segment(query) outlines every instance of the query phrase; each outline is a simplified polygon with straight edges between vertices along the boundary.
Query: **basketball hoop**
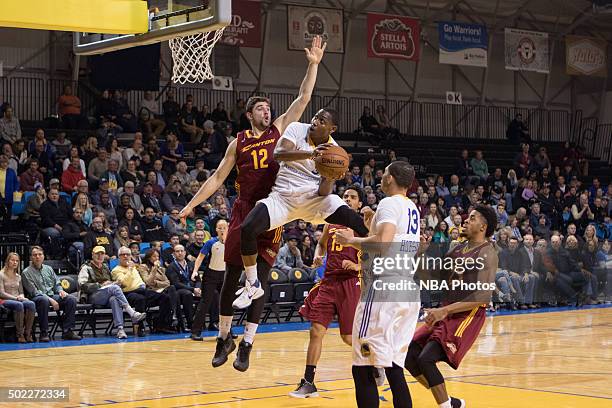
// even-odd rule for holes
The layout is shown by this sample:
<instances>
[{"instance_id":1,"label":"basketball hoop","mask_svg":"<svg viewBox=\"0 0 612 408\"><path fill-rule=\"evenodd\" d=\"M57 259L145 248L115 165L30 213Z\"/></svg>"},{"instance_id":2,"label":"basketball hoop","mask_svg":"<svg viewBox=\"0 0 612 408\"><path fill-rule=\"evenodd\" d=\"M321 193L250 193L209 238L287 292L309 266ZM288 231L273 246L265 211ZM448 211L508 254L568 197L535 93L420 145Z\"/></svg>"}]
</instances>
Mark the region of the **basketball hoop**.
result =
<instances>
[{"instance_id":1,"label":"basketball hoop","mask_svg":"<svg viewBox=\"0 0 612 408\"><path fill-rule=\"evenodd\" d=\"M213 75L209 61L213 49L216 43L222 36L224 28L205 32L199 32L195 34L181 37L176 37L169 40L169 45L172 53L173 65L173 69L172 82L180 84L202 82L212 79Z\"/></svg>"}]
</instances>

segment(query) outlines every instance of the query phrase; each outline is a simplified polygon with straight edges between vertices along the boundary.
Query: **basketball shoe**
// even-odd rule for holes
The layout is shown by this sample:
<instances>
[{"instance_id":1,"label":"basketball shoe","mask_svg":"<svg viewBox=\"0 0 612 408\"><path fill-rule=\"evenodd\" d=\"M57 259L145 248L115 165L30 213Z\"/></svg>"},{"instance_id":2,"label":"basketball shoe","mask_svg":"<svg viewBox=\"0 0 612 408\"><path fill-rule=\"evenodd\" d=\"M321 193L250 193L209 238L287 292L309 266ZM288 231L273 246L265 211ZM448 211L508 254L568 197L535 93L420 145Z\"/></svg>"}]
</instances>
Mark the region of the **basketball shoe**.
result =
<instances>
[{"instance_id":1,"label":"basketball shoe","mask_svg":"<svg viewBox=\"0 0 612 408\"><path fill-rule=\"evenodd\" d=\"M260 282L257 279L252 285L247 279L245 282L245 287L238 290L235 294L239 296L233 301L233 307L236 309L244 309L250 306L253 300L257 299L264 295L264 291Z\"/></svg>"},{"instance_id":2,"label":"basketball shoe","mask_svg":"<svg viewBox=\"0 0 612 408\"><path fill-rule=\"evenodd\" d=\"M233 364L233 367L237 370L242 372L246 371L249 367L249 359L252 348L252 344L247 342L243 339L239 344L236 359Z\"/></svg>"},{"instance_id":3,"label":"basketball shoe","mask_svg":"<svg viewBox=\"0 0 612 408\"><path fill-rule=\"evenodd\" d=\"M289 393L289 396L296 398L301 398L318 397L319 395L318 391L314 383L310 383L303 378L302 379L297 388L293 391Z\"/></svg>"},{"instance_id":4,"label":"basketball shoe","mask_svg":"<svg viewBox=\"0 0 612 408\"><path fill-rule=\"evenodd\" d=\"M215 353L212 360L212 367L218 367L224 364L228 359L228 355L235 350L236 346L232 336L228 334L227 339L223 339L217 336L216 343L217 341Z\"/></svg>"}]
</instances>

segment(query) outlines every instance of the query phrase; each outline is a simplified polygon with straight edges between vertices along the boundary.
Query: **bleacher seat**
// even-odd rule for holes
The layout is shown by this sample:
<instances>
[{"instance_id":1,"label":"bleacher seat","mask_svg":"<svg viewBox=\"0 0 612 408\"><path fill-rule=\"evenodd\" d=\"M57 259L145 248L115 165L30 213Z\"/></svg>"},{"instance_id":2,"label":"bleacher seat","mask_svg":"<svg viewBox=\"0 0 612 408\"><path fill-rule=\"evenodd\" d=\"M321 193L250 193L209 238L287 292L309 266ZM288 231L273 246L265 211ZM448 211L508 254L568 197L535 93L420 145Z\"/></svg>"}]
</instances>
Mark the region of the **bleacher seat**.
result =
<instances>
[{"instance_id":1,"label":"bleacher seat","mask_svg":"<svg viewBox=\"0 0 612 408\"><path fill-rule=\"evenodd\" d=\"M289 282L289 278L285 272L275 268L270 269L270 273L268 282L271 284L285 283Z\"/></svg>"},{"instance_id":2,"label":"bleacher seat","mask_svg":"<svg viewBox=\"0 0 612 408\"><path fill-rule=\"evenodd\" d=\"M151 244L148 242L143 242L141 243L140 244L140 252L143 256L145 254L147 250L151 248Z\"/></svg>"},{"instance_id":3,"label":"bleacher seat","mask_svg":"<svg viewBox=\"0 0 612 408\"><path fill-rule=\"evenodd\" d=\"M51 267L57 275L68 275L77 274L78 272L73 264L67 260L54 260L46 259L43 263Z\"/></svg>"},{"instance_id":4,"label":"bleacher seat","mask_svg":"<svg viewBox=\"0 0 612 408\"><path fill-rule=\"evenodd\" d=\"M168 214L164 214L162 218L162 226L165 228L168 221L169 221L170 217Z\"/></svg>"},{"instance_id":5,"label":"bleacher seat","mask_svg":"<svg viewBox=\"0 0 612 408\"><path fill-rule=\"evenodd\" d=\"M109 262L109 269L112 271L115 267L119 265L119 260L117 259L110 259Z\"/></svg>"},{"instance_id":6,"label":"bleacher seat","mask_svg":"<svg viewBox=\"0 0 612 408\"><path fill-rule=\"evenodd\" d=\"M304 282L302 283L296 283L294 286L294 300L297 302L303 302L306 297L311 289L315 286L315 283L311 282Z\"/></svg>"},{"instance_id":7,"label":"bleacher seat","mask_svg":"<svg viewBox=\"0 0 612 408\"><path fill-rule=\"evenodd\" d=\"M63 192L60 192L60 198L61 196L64 200L65 199L69 206L73 206L71 204L71 195L67 193Z\"/></svg>"},{"instance_id":8,"label":"bleacher seat","mask_svg":"<svg viewBox=\"0 0 612 408\"><path fill-rule=\"evenodd\" d=\"M171 243L167 242L163 242L161 247L162 251L171 247Z\"/></svg>"},{"instance_id":9,"label":"bleacher seat","mask_svg":"<svg viewBox=\"0 0 612 408\"><path fill-rule=\"evenodd\" d=\"M289 282L294 283L312 282L312 277L307 272L302 269L298 268L294 268L288 273Z\"/></svg>"},{"instance_id":10,"label":"bleacher seat","mask_svg":"<svg viewBox=\"0 0 612 408\"><path fill-rule=\"evenodd\" d=\"M294 285L290 283L285 283L281 284L270 284L270 303L291 302L294 300Z\"/></svg>"}]
</instances>

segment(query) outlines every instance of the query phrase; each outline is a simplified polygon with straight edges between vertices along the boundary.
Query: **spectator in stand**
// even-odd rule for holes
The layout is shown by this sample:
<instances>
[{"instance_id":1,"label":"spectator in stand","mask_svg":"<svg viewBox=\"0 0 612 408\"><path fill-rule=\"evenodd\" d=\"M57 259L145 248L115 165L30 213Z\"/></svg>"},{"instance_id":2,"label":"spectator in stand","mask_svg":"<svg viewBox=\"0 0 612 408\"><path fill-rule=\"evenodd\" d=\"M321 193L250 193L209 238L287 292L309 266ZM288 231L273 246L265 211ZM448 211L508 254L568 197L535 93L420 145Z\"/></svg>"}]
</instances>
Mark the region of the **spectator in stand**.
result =
<instances>
[{"instance_id":1,"label":"spectator in stand","mask_svg":"<svg viewBox=\"0 0 612 408\"><path fill-rule=\"evenodd\" d=\"M80 160L78 157L72 159L71 165L62 173L61 180L62 187L63 191L70 194L76 191L78 182L85 179L80 166Z\"/></svg>"},{"instance_id":2,"label":"spectator in stand","mask_svg":"<svg viewBox=\"0 0 612 408\"><path fill-rule=\"evenodd\" d=\"M167 237L167 234L163 227L160 219L156 217L156 214L154 209L148 206L145 210L145 217L141 221L142 226L143 230L143 242L166 241Z\"/></svg>"},{"instance_id":3,"label":"spectator in stand","mask_svg":"<svg viewBox=\"0 0 612 408\"><path fill-rule=\"evenodd\" d=\"M62 237L62 229L72 218L72 209L64 198L60 199L60 195L58 189L52 188L49 192L47 200L41 204L40 210L43 232L44 236L52 241Z\"/></svg>"},{"instance_id":4,"label":"spectator in stand","mask_svg":"<svg viewBox=\"0 0 612 408\"><path fill-rule=\"evenodd\" d=\"M180 105L176 102L175 98L175 94L173 89L168 89L166 94L167 100L163 103L162 108L163 114L165 121L167 127L175 130L178 129L178 123L181 109Z\"/></svg>"},{"instance_id":5,"label":"spectator in stand","mask_svg":"<svg viewBox=\"0 0 612 408\"><path fill-rule=\"evenodd\" d=\"M155 212L159 217L163 213L160 201L157 198L154 193L154 187L152 183L148 182L144 184L143 191L141 198L142 203L144 208L149 207L153 208Z\"/></svg>"},{"instance_id":6,"label":"spectator in stand","mask_svg":"<svg viewBox=\"0 0 612 408\"><path fill-rule=\"evenodd\" d=\"M382 131L380 125L376 119L371 113L371 109L367 106L363 108L362 116L360 118L360 125L362 130L366 132L374 135L375 141L380 141L382 135Z\"/></svg>"},{"instance_id":7,"label":"spectator in stand","mask_svg":"<svg viewBox=\"0 0 612 408\"><path fill-rule=\"evenodd\" d=\"M518 144L524 142L531 143L531 140L528 127L526 125L523 121L522 114L518 113L515 116L514 120L512 120L508 126L506 133L507 138L514 143Z\"/></svg>"},{"instance_id":8,"label":"spectator in stand","mask_svg":"<svg viewBox=\"0 0 612 408\"><path fill-rule=\"evenodd\" d=\"M96 201L98 203L95 207L95 212L101 212L105 214L106 219L110 226L116 226L117 224L116 204L114 202L114 197L107 191L98 191L99 195Z\"/></svg>"},{"instance_id":9,"label":"spectator in stand","mask_svg":"<svg viewBox=\"0 0 612 408\"><path fill-rule=\"evenodd\" d=\"M99 180L107 180L108 184L108 189L112 194L117 195L119 189L124 183L120 175L119 170L119 163L113 159L109 159L107 165L107 170L102 173Z\"/></svg>"},{"instance_id":10,"label":"spectator in stand","mask_svg":"<svg viewBox=\"0 0 612 408\"><path fill-rule=\"evenodd\" d=\"M42 184L43 183L36 183L34 188L35 194L30 197L26 203L25 215L26 223L26 229L29 235L35 237L38 235L40 228L40 207L46 199L46 191Z\"/></svg>"},{"instance_id":11,"label":"spectator in stand","mask_svg":"<svg viewBox=\"0 0 612 408\"><path fill-rule=\"evenodd\" d=\"M185 161L182 160L177 163L177 169L174 175L180 182L182 186L183 193L188 193L190 187L190 183L194 180L191 175L187 171L188 167Z\"/></svg>"},{"instance_id":12,"label":"spectator in stand","mask_svg":"<svg viewBox=\"0 0 612 408\"><path fill-rule=\"evenodd\" d=\"M144 209L140 196L135 192L135 188L134 183L130 181L126 181L124 185L123 192L122 196L127 196L129 199L129 203L130 207L134 209L139 215L143 213Z\"/></svg>"},{"instance_id":13,"label":"spectator in stand","mask_svg":"<svg viewBox=\"0 0 612 408\"><path fill-rule=\"evenodd\" d=\"M183 208L187 203L185 195L181 192L181 182L177 180L173 184L169 185L161 201L162 207L163 210L169 212L176 207Z\"/></svg>"},{"instance_id":14,"label":"spectator in stand","mask_svg":"<svg viewBox=\"0 0 612 408\"><path fill-rule=\"evenodd\" d=\"M396 138L399 136L399 130L391 126L391 123L385 108L383 105L378 105L376 109L376 115L375 117L380 127L381 132L385 135L385 139Z\"/></svg>"},{"instance_id":15,"label":"spectator in stand","mask_svg":"<svg viewBox=\"0 0 612 408\"><path fill-rule=\"evenodd\" d=\"M31 154L31 158L36 159L40 165L38 169L42 174L47 180L53 176L53 169L54 165L50 153L45 150L45 142L38 140L35 144L35 151Z\"/></svg>"},{"instance_id":16,"label":"spectator in stand","mask_svg":"<svg viewBox=\"0 0 612 408\"><path fill-rule=\"evenodd\" d=\"M376 186L375 177L374 179L373 169L370 165L366 164L363 168L362 181L363 187L369 186L373 188Z\"/></svg>"},{"instance_id":17,"label":"spectator in stand","mask_svg":"<svg viewBox=\"0 0 612 408\"><path fill-rule=\"evenodd\" d=\"M113 97L113 106L114 112L116 116L116 122L125 132L132 133L136 132L138 127L137 117L134 114L129 106L127 99L127 94L125 91L115 90Z\"/></svg>"},{"instance_id":18,"label":"spectator in stand","mask_svg":"<svg viewBox=\"0 0 612 408\"><path fill-rule=\"evenodd\" d=\"M88 163L99 155L98 148L98 142L96 136L89 136L85 141L81 147L80 156L86 163Z\"/></svg>"},{"instance_id":19,"label":"spectator in stand","mask_svg":"<svg viewBox=\"0 0 612 408\"><path fill-rule=\"evenodd\" d=\"M134 136L134 140L131 146L123 150L123 162L127 163L130 159L131 161L134 157L140 160L142 159L142 154L144 151L143 141L143 137L141 132L136 132Z\"/></svg>"},{"instance_id":20,"label":"spectator in stand","mask_svg":"<svg viewBox=\"0 0 612 408\"><path fill-rule=\"evenodd\" d=\"M239 131L243 130L241 126L241 117L246 114L245 99L239 98L236 102L230 114L230 118L234 128Z\"/></svg>"},{"instance_id":21,"label":"spectator in stand","mask_svg":"<svg viewBox=\"0 0 612 408\"><path fill-rule=\"evenodd\" d=\"M157 137L161 135L166 126L165 122L157 118L159 115L159 104L154 98L152 91L144 91L144 100L141 100L138 112L140 123L147 135L153 135Z\"/></svg>"},{"instance_id":22,"label":"spectator in stand","mask_svg":"<svg viewBox=\"0 0 612 408\"><path fill-rule=\"evenodd\" d=\"M206 167L212 169L216 169L219 165L227 149L228 145L227 139L224 134L223 129L227 126L227 122L217 122L217 129L211 133L210 130L207 131L210 135L208 139L208 145L207 143L208 150L202 149L207 153L204 157L206 163ZM204 124L210 126L209 122Z\"/></svg>"},{"instance_id":23,"label":"spectator in stand","mask_svg":"<svg viewBox=\"0 0 612 408\"><path fill-rule=\"evenodd\" d=\"M541 172L542 170L547 169L549 172L551 169L551 162L547 154L546 147L542 146L538 149L538 154L534 156L533 167L534 165L534 170Z\"/></svg>"},{"instance_id":24,"label":"spectator in stand","mask_svg":"<svg viewBox=\"0 0 612 408\"><path fill-rule=\"evenodd\" d=\"M201 142L204 131L196 125L196 113L194 113L194 108L192 102L188 101L183 107L181 111L179 120L180 126L180 130L185 133L189 136L192 143L198 144Z\"/></svg>"},{"instance_id":25,"label":"spectator in stand","mask_svg":"<svg viewBox=\"0 0 612 408\"><path fill-rule=\"evenodd\" d=\"M64 87L64 93L59 97L57 102L58 108L58 113L63 123L64 128L71 129L75 129L84 128L84 119L81 115L81 100L75 95L73 95L72 88L69 84Z\"/></svg>"},{"instance_id":26,"label":"spectator in stand","mask_svg":"<svg viewBox=\"0 0 612 408\"><path fill-rule=\"evenodd\" d=\"M164 293L159 293L153 290L147 288L137 268L130 263L131 253L128 247L122 247L119 251L119 257L120 263L111 272L113 280L119 284L125 295L129 303L133 305L134 309L142 313L145 312L147 306L160 306L159 314L155 322L156 331L163 333L176 333L171 329L172 313L172 307L170 297Z\"/></svg>"},{"instance_id":27,"label":"spectator in stand","mask_svg":"<svg viewBox=\"0 0 612 408\"><path fill-rule=\"evenodd\" d=\"M195 262L204 244L206 236L206 232L203 230L195 230L193 234L194 241L188 244L186 248L187 260L191 262Z\"/></svg>"},{"instance_id":28,"label":"spectator in stand","mask_svg":"<svg viewBox=\"0 0 612 408\"><path fill-rule=\"evenodd\" d=\"M225 108L224 102L218 102L216 108L212 111L211 116L211 120L214 122L219 122L223 121L225 122L229 122L230 120L229 116Z\"/></svg>"},{"instance_id":29,"label":"spectator in stand","mask_svg":"<svg viewBox=\"0 0 612 408\"><path fill-rule=\"evenodd\" d=\"M25 141L22 139L18 139L13 145L13 152L15 156L18 160L19 165L19 169L22 169L25 165L27 161L29 158L29 154L26 148L25 147Z\"/></svg>"},{"instance_id":30,"label":"spectator in stand","mask_svg":"<svg viewBox=\"0 0 612 408\"><path fill-rule=\"evenodd\" d=\"M429 204L429 208L425 217L426 221L426 226L430 227L434 229L437 228L438 225L443 219L442 215L439 213L438 208L436 203L433 202Z\"/></svg>"},{"instance_id":31,"label":"spectator in stand","mask_svg":"<svg viewBox=\"0 0 612 408\"><path fill-rule=\"evenodd\" d=\"M124 168L123 156L122 152L123 148L119 147L117 139L112 138L106 145L106 148L109 153L109 160L115 160L118 164L119 169Z\"/></svg>"},{"instance_id":32,"label":"spectator in stand","mask_svg":"<svg viewBox=\"0 0 612 408\"><path fill-rule=\"evenodd\" d=\"M109 90L105 89L102 93L101 97L97 105L97 119L100 124L106 121L114 121L117 119L115 114L114 103Z\"/></svg>"},{"instance_id":33,"label":"spectator in stand","mask_svg":"<svg viewBox=\"0 0 612 408\"><path fill-rule=\"evenodd\" d=\"M155 160L154 164L153 165L153 171L155 178L156 179L152 181L159 186L162 190L166 188L168 179L167 173L163 170L163 165L161 160ZM150 181L152 180L147 180Z\"/></svg>"},{"instance_id":34,"label":"spectator in stand","mask_svg":"<svg viewBox=\"0 0 612 408\"><path fill-rule=\"evenodd\" d=\"M470 165L473 170L474 174L480 178L480 183L484 184L489 176L489 171L487 162L483 158L483 153L480 149L475 152L475 157L470 160Z\"/></svg>"},{"instance_id":35,"label":"spectator in stand","mask_svg":"<svg viewBox=\"0 0 612 408\"><path fill-rule=\"evenodd\" d=\"M63 334L62 340L81 340L81 337L75 334L72 330L75 324L75 318L77 302L76 298L64 291L54 271L50 266L43 264L45 258L43 249L39 246L32 246L30 250L30 266L24 269L22 276L23 287L30 298L35 304L39 321L40 331L39 342L49 342L50 340L48 333L48 314L51 306L56 311L63 311L61 322Z\"/></svg>"},{"instance_id":36,"label":"spectator in stand","mask_svg":"<svg viewBox=\"0 0 612 408\"><path fill-rule=\"evenodd\" d=\"M579 201L575 203L571 206L571 212L573 221L576 225L578 235L583 235L585 231L587 225L594 220L595 216L590 207L588 201L588 196L585 192L579 196Z\"/></svg>"},{"instance_id":37,"label":"spectator in stand","mask_svg":"<svg viewBox=\"0 0 612 408\"><path fill-rule=\"evenodd\" d=\"M119 173L124 183L132 182L136 188L140 188L140 187L144 180L145 176L143 172L137 169L136 160L128 160L127 163L126 168Z\"/></svg>"},{"instance_id":38,"label":"spectator in stand","mask_svg":"<svg viewBox=\"0 0 612 408\"><path fill-rule=\"evenodd\" d=\"M193 307L194 297L201 297L201 280L198 274L194 274L194 263L187 261L185 248L179 244L174 247L173 255L174 259L166 269L166 275L171 283L175 288L178 296L178 300L182 307L182 312L186 322L186 327L190 330L192 325L193 315ZM181 310L177 306L176 311Z\"/></svg>"},{"instance_id":39,"label":"spectator in stand","mask_svg":"<svg viewBox=\"0 0 612 408\"><path fill-rule=\"evenodd\" d=\"M62 163L62 170L65 171L71 164L73 159L79 159L79 167L84 177L87 177L87 171L85 165L85 161L79 157L79 148L73 145L68 152L68 156L64 160Z\"/></svg>"},{"instance_id":40,"label":"spectator in stand","mask_svg":"<svg viewBox=\"0 0 612 408\"><path fill-rule=\"evenodd\" d=\"M212 116L210 112L210 108L209 105L205 104L202 107L201 111L198 112L196 118L196 123L198 127L203 128L204 123L207 121L211 120Z\"/></svg>"},{"instance_id":41,"label":"spectator in stand","mask_svg":"<svg viewBox=\"0 0 612 408\"><path fill-rule=\"evenodd\" d=\"M74 197L74 206L73 211L79 209L83 211L83 222L89 227L93 219L93 214L92 207L89 200L87 193L81 192L77 192Z\"/></svg>"},{"instance_id":42,"label":"spectator in stand","mask_svg":"<svg viewBox=\"0 0 612 408\"><path fill-rule=\"evenodd\" d=\"M547 268L546 281L552 283L561 296L562 304L566 301L576 301L577 306L581 306L584 298L578 295L582 293L587 282L580 270L578 265L561 245L561 238L557 235L552 235L550 242L550 247L547 254L552 262Z\"/></svg>"},{"instance_id":43,"label":"spectator in stand","mask_svg":"<svg viewBox=\"0 0 612 408\"><path fill-rule=\"evenodd\" d=\"M274 268L278 269L288 274L293 268L303 268L304 266L298 246L298 243L302 237L298 237L297 234L291 234L286 237L286 242L280 249L274 264Z\"/></svg>"},{"instance_id":44,"label":"spectator in stand","mask_svg":"<svg viewBox=\"0 0 612 408\"><path fill-rule=\"evenodd\" d=\"M127 226L131 241L142 242L143 230L142 226L136 217L134 209L128 208L125 212L125 217L119 222L118 227Z\"/></svg>"},{"instance_id":45,"label":"spectator in stand","mask_svg":"<svg viewBox=\"0 0 612 408\"><path fill-rule=\"evenodd\" d=\"M180 212L179 208L173 208L169 214L169 218L164 227L168 233L171 237L175 234L179 236L181 240L189 240L188 235L186 227L181 221L179 217Z\"/></svg>"},{"instance_id":46,"label":"spectator in stand","mask_svg":"<svg viewBox=\"0 0 612 408\"><path fill-rule=\"evenodd\" d=\"M20 182L21 190L26 191L34 191L36 183L44 184L44 176L38 171L39 165L38 160L34 158L30 158L28 162L28 169L20 175Z\"/></svg>"},{"instance_id":47,"label":"spectator in stand","mask_svg":"<svg viewBox=\"0 0 612 408\"><path fill-rule=\"evenodd\" d=\"M85 295L86 302L90 302L95 305L111 308L113 317L113 324L117 331L116 337L119 339L125 339L128 337L123 328L124 320L123 316L124 312L129 315L133 324L136 325L146 318L146 313L141 313L136 311L131 307L119 285L113 282L112 275L105 261L105 250L103 246L98 246L93 249L92 259L82 265L78 277L79 284L81 288L81 293Z\"/></svg>"},{"instance_id":48,"label":"spectator in stand","mask_svg":"<svg viewBox=\"0 0 612 408\"><path fill-rule=\"evenodd\" d=\"M87 172L90 182L93 182L94 185L97 184L107 170L108 168L108 153L105 148L100 148L97 153L97 157L90 161L88 167Z\"/></svg>"},{"instance_id":49,"label":"spectator in stand","mask_svg":"<svg viewBox=\"0 0 612 408\"><path fill-rule=\"evenodd\" d=\"M123 127L105 118L96 131L96 135L99 145L106 146L108 143L110 141L117 138L124 131Z\"/></svg>"},{"instance_id":50,"label":"spectator in stand","mask_svg":"<svg viewBox=\"0 0 612 408\"><path fill-rule=\"evenodd\" d=\"M184 154L184 149L182 143L179 142L176 135L172 132L168 132L166 142L162 146L160 150L160 155L163 162L163 168L167 175L176 172L176 166L177 162L183 158Z\"/></svg>"},{"instance_id":51,"label":"spectator in stand","mask_svg":"<svg viewBox=\"0 0 612 408\"><path fill-rule=\"evenodd\" d=\"M105 231L102 217L94 216L90 230L85 236L83 243L84 245L83 252L86 258L90 259L93 248L97 246L102 246L105 248L105 252L108 258L116 258L116 252L113 243L113 239L111 235Z\"/></svg>"},{"instance_id":52,"label":"spectator in stand","mask_svg":"<svg viewBox=\"0 0 612 408\"><path fill-rule=\"evenodd\" d=\"M463 149L460 157L456 160L455 169L455 173L458 175L460 179L465 185L470 184L478 184L479 178L474 176L474 172L469 158L469 154L467 149Z\"/></svg>"},{"instance_id":53,"label":"spectator in stand","mask_svg":"<svg viewBox=\"0 0 612 408\"><path fill-rule=\"evenodd\" d=\"M514 162L514 169L516 169L517 176L520 178L527 177L533 163L533 157L530 155L529 150L530 146L526 143L521 145L522 152L515 157Z\"/></svg>"},{"instance_id":54,"label":"spectator in stand","mask_svg":"<svg viewBox=\"0 0 612 408\"><path fill-rule=\"evenodd\" d=\"M0 120L0 138L7 142L11 144L15 143L17 140L21 139L22 134L19 119L14 116L13 108L9 105L4 112L3 116Z\"/></svg>"},{"instance_id":55,"label":"spectator in stand","mask_svg":"<svg viewBox=\"0 0 612 408\"><path fill-rule=\"evenodd\" d=\"M75 265L79 265L83 259L84 253L84 245L83 241L90 230L82 220L84 212L79 208L73 209L73 219L64 225L62 230L62 234L64 241L68 247L68 259Z\"/></svg>"},{"instance_id":56,"label":"spectator in stand","mask_svg":"<svg viewBox=\"0 0 612 408\"><path fill-rule=\"evenodd\" d=\"M8 252L4 266L0 271L0 302L4 308L12 311L15 324L15 332L18 343L29 343L33 342L32 330L35 317L36 308L34 303L25 297L22 278L19 273L20 263L20 258L18 254L14 252Z\"/></svg>"},{"instance_id":57,"label":"spectator in stand","mask_svg":"<svg viewBox=\"0 0 612 408\"><path fill-rule=\"evenodd\" d=\"M140 250L140 246L139 242L136 242L132 241L128 246L131 252L131 256L130 260L133 264L137 266L141 264L142 258L141 260Z\"/></svg>"},{"instance_id":58,"label":"spectator in stand","mask_svg":"<svg viewBox=\"0 0 612 408\"><path fill-rule=\"evenodd\" d=\"M362 178L360 174L360 169L358 165L354 164L352 167L351 174L351 184L357 184L361 187L363 187L362 182Z\"/></svg>"},{"instance_id":59,"label":"spectator in stand","mask_svg":"<svg viewBox=\"0 0 612 408\"><path fill-rule=\"evenodd\" d=\"M124 247L129 247L131 241L129 237L129 231L127 226L122 226L117 229L113 243L115 249L115 253L118 253L118 251L121 247L126 246Z\"/></svg>"}]
</instances>

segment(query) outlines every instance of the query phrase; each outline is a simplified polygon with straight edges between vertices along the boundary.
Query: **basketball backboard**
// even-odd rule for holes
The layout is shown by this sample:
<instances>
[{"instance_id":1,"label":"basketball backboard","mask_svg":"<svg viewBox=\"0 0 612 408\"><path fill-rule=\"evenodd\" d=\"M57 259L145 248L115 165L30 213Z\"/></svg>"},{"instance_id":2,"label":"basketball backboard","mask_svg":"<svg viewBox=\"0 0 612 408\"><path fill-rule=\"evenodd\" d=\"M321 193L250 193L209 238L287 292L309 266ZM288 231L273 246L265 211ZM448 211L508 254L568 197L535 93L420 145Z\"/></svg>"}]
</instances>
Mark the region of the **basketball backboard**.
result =
<instances>
[{"instance_id":1,"label":"basketball backboard","mask_svg":"<svg viewBox=\"0 0 612 408\"><path fill-rule=\"evenodd\" d=\"M74 44L73 48L76 55L91 55L104 53L137 46L167 41L172 38L208 31L216 30L228 25L231 20L231 0L147 0L149 15L149 29L146 33L131 35L116 35L93 33L74 33Z\"/></svg>"}]
</instances>

